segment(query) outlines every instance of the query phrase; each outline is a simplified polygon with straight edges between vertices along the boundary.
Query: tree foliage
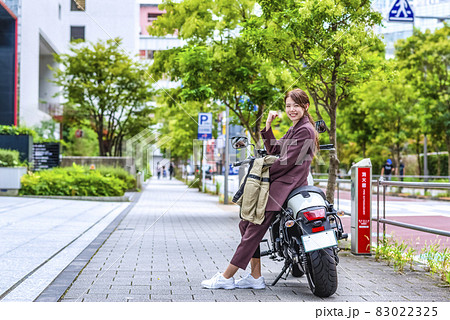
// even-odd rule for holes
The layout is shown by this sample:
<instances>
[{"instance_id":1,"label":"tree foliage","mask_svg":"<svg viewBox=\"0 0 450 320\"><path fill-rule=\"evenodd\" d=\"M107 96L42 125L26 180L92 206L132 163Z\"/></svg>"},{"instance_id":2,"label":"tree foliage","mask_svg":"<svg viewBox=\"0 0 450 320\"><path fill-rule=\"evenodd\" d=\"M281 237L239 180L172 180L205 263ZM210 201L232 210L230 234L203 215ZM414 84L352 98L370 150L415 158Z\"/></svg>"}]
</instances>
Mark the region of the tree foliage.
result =
<instances>
[{"instance_id":1,"label":"tree foliage","mask_svg":"<svg viewBox=\"0 0 450 320\"><path fill-rule=\"evenodd\" d=\"M435 141L445 141L448 153L450 153L450 80L449 76L450 64L450 27L447 23L443 27L432 32L429 30L422 32L415 28L413 36L403 40L399 40L396 46L396 58L398 59L400 67L405 71L406 79L411 82L414 87L419 93L419 103L424 112L423 117L425 128L424 133L431 135ZM448 174L450 177L450 170Z\"/></svg>"},{"instance_id":2,"label":"tree foliage","mask_svg":"<svg viewBox=\"0 0 450 320\"><path fill-rule=\"evenodd\" d=\"M291 0L261 0L262 15L258 17L253 17L244 25L244 33L246 37L261 52L272 59L285 63L294 74L297 82L291 86L299 86L308 91L315 104L318 117L322 118L320 110L325 110L330 119L329 134L330 143L337 145L336 134L337 126L337 111L340 104L348 98L350 88L369 79L373 71L380 67L381 58L377 52L382 46L380 39L374 34L371 28L381 23L381 15L371 9L371 0L331 0L325 1L307 0L303 1ZM335 152L331 150L327 198L333 202L334 188L339 161Z\"/></svg>"},{"instance_id":3,"label":"tree foliage","mask_svg":"<svg viewBox=\"0 0 450 320\"><path fill-rule=\"evenodd\" d=\"M60 68L54 69L55 83L62 88L61 94L65 99L65 120L74 123L83 123L87 118L96 133L101 156L122 155L122 142L125 136L136 128L136 122L146 127L150 120L147 116L149 112L146 102L150 100L152 93L151 86L146 68L135 61L121 49L121 40L117 38L95 43L75 43L71 45L69 53L65 54L55 55L55 60L60 64ZM144 116L139 118L139 113Z\"/></svg>"},{"instance_id":4,"label":"tree foliage","mask_svg":"<svg viewBox=\"0 0 450 320\"><path fill-rule=\"evenodd\" d=\"M290 73L281 65L259 55L250 44L241 37L239 25L243 23L253 16L254 1L212 1L189 0L178 3L167 1L160 7L168 12L161 16L149 29L149 33L160 36L178 31L178 35L186 41L186 46L166 51L156 55L152 70L158 80L165 74L172 80L181 81L182 85L180 95L184 101L212 102L217 100L229 107L239 121L250 133L253 139L257 144L260 139L259 133L264 114L268 107L280 108L282 104L283 91L292 80Z\"/></svg>"}]
</instances>

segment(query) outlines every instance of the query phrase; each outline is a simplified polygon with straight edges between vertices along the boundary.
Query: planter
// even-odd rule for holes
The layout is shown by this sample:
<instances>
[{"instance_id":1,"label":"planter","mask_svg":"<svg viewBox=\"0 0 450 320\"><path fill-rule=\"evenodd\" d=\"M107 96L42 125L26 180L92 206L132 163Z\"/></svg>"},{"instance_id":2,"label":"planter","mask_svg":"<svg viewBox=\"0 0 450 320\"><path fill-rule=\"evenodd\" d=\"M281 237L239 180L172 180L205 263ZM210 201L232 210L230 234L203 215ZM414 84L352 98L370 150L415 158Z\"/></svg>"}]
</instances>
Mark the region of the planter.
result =
<instances>
[{"instance_id":1,"label":"planter","mask_svg":"<svg viewBox=\"0 0 450 320\"><path fill-rule=\"evenodd\" d=\"M27 173L27 167L0 167L0 195L16 195L21 187L21 177Z\"/></svg>"}]
</instances>

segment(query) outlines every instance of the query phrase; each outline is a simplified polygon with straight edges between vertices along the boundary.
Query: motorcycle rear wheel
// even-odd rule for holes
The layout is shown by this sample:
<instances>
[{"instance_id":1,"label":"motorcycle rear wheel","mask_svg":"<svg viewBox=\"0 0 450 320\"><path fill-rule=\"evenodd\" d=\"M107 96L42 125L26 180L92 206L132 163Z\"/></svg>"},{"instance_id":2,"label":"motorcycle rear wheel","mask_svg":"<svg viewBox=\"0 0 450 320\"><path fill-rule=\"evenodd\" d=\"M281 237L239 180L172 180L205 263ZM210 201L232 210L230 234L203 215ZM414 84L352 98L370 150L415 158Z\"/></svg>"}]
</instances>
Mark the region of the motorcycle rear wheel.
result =
<instances>
[{"instance_id":1,"label":"motorcycle rear wheel","mask_svg":"<svg viewBox=\"0 0 450 320\"><path fill-rule=\"evenodd\" d=\"M307 269L308 267L307 277L309 286L313 294L319 297L328 297L335 293L338 285L337 272L337 268L335 256L335 251L331 247L318 250L307 253Z\"/></svg>"}]
</instances>

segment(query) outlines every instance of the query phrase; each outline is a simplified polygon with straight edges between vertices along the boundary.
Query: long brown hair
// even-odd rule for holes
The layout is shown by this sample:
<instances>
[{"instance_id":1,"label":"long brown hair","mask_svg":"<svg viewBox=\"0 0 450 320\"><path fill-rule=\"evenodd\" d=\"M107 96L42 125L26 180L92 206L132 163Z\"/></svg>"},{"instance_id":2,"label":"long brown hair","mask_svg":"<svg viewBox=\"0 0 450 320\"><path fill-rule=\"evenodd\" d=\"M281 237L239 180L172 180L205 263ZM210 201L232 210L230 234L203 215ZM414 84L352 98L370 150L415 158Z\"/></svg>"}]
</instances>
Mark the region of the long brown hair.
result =
<instances>
[{"instance_id":1,"label":"long brown hair","mask_svg":"<svg viewBox=\"0 0 450 320\"><path fill-rule=\"evenodd\" d=\"M309 106L310 103L308 95L302 90L298 88L295 89L288 92L287 92L284 98L284 102L286 103L286 99L289 97L297 104L304 109L304 113L303 117L307 116L310 122L314 129L316 150L313 152L316 153L319 149L319 137L318 133L315 129L315 122L311 115L309 113L307 109L307 105Z\"/></svg>"}]
</instances>

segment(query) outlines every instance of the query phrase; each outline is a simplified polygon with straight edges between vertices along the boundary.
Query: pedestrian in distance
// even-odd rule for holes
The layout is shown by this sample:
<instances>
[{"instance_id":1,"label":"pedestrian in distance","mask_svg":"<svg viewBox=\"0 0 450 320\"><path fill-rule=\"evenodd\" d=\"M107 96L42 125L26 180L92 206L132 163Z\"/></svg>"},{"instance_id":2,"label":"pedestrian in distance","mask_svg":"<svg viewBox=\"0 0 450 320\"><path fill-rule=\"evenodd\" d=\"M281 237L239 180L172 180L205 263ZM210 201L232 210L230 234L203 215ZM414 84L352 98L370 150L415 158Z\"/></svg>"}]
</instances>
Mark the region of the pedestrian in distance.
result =
<instances>
[{"instance_id":1,"label":"pedestrian in distance","mask_svg":"<svg viewBox=\"0 0 450 320\"><path fill-rule=\"evenodd\" d=\"M399 161L399 171L400 179L402 182L404 178L405 166L401 158Z\"/></svg>"},{"instance_id":2,"label":"pedestrian in distance","mask_svg":"<svg viewBox=\"0 0 450 320\"><path fill-rule=\"evenodd\" d=\"M161 173L161 169L160 164L158 161L156 169L157 173L157 178L160 179Z\"/></svg>"},{"instance_id":3,"label":"pedestrian in distance","mask_svg":"<svg viewBox=\"0 0 450 320\"><path fill-rule=\"evenodd\" d=\"M387 159L381 170L381 177L386 180L389 181L391 180L391 174L392 176L395 172L395 169L392 163L392 161L391 159Z\"/></svg>"},{"instance_id":4,"label":"pedestrian in distance","mask_svg":"<svg viewBox=\"0 0 450 320\"><path fill-rule=\"evenodd\" d=\"M271 127L273 120L278 117L277 111L270 111L267 118L266 126L261 132L268 155L281 155L269 169L270 177L269 197L265 210L265 217L262 223L258 225L244 220L240 220L239 227L242 238L226 270L222 273L218 273L210 279L202 281L202 286L211 289L227 289L242 288L265 289L265 282L261 273L260 250L259 245L263 237L276 215L281 209L290 192L299 187L307 185L307 179L313 156L318 147L318 134L315 129L315 123L308 111L309 105L308 95L302 89L294 89L286 94L284 99L286 114L292 122L292 126L280 140L276 140ZM234 277L239 268L245 270L250 261L251 273L235 282Z\"/></svg>"},{"instance_id":5,"label":"pedestrian in distance","mask_svg":"<svg viewBox=\"0 0 450 320\"><path fill-rule=\"evenodd\" d=\"M170 179L171 181L174 171L174 167L172 162L171 161L169 168L169 173Z\"/></svg>"},{"instance_id":6,"label":"pedestrian in distance","mask_svg":"<svg viewBox=\"0 0 450 320\"><path fill-rule=\"evenodd\" d=\"M166 178L167 175L166 170L164 165L162 168L162 172L163 178Z\"/></svg>"}]
</instances>

